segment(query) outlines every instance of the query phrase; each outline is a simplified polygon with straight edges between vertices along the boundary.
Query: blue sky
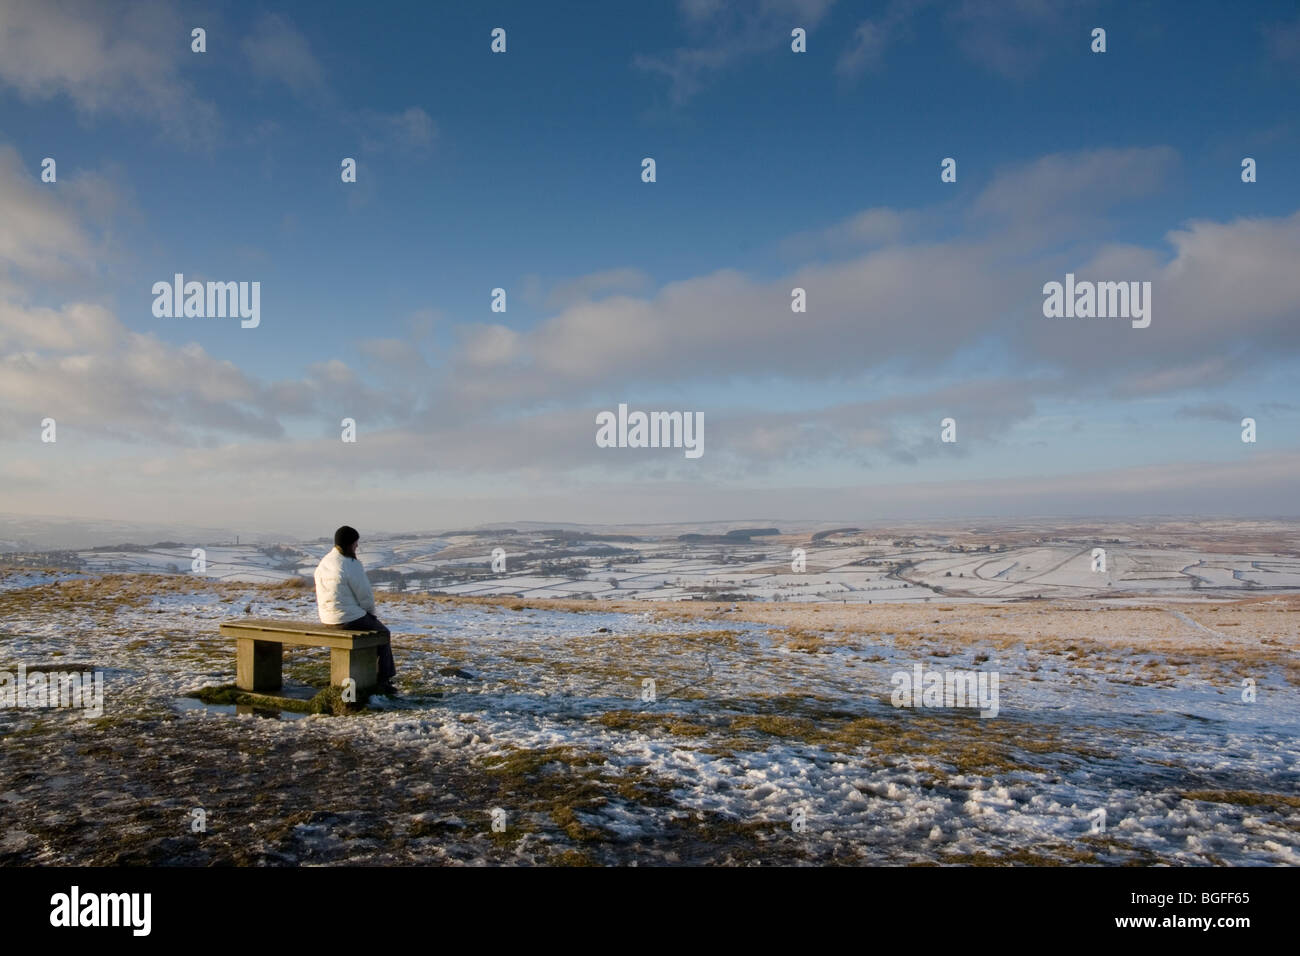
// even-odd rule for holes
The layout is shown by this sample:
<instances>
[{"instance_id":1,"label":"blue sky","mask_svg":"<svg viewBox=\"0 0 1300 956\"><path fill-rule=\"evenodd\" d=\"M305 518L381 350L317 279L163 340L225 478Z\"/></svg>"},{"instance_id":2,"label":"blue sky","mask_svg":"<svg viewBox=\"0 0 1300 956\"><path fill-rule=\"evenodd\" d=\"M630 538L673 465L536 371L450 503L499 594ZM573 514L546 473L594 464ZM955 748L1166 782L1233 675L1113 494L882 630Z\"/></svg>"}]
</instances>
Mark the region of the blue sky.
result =
<instances>
[{"instance_id":1,"label":"blue sky","mask_svg":"<svg viewBox=\"0 0 1300 956\"><path fill-rule=\"evenodd\" d=\"M8 3L0 14L0 209L0 396L5 511L311 530L343 513L388 529L498 520L670 521L764 517L838 520L983 514L1295 513L1300 229L1300 15L1293 4L694 0L675 3L334 4ZM1153 325L1142 330L1116 319L1044 319L1041 287L1070 271L1101 281L1152 281ZM707 453L595 447L594 411L618 406L703 412ZM153 316L151 286L179 271L189 278L261 282L261 323ZM939 443L939 418L958 420L957 444ZM809 313L790 313L790 288L807 288ZM1243 415L1260 422L1256 445L1239 441ZM340 417L358 420L358 442L339 442ZM808 53L790 52L791 28L807 29ZM957 183L940 182L939 161L957 158ZM40 182L42 157L58 160L58 182ZM341 158L357 159L358 182L340 182ZM1258 161L1258 182L1241 182L1241 157ZM489 52L492 28L507 30L507 53ZM489 311L492 288L507 289L507 313ZM58 442L39 441L44 417L58 421ZM658 182L640 181L644 156L656 158ZM1092 28L1106 29L1107 52L1090 52ZM189 50L194 26L207 30L207 52Z\"/></svg>"}]
</instances>

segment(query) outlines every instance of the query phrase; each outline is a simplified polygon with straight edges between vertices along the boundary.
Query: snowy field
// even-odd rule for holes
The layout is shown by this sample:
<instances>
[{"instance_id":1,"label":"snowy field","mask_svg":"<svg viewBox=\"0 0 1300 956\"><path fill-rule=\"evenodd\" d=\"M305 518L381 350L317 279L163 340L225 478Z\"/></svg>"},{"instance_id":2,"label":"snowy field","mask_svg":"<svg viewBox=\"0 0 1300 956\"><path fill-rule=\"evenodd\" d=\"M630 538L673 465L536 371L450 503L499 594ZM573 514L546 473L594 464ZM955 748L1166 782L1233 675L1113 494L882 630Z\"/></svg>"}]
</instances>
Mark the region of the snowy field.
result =
<instances>
[{"instance_id":1,"label":"snowy field","mask_svg":"<svg viewBox=\"0 0 1300 956\"><path fill-rule=\"evenodd\" d=\"M1198 600L1261 593L1300 593L1300 559L1293 553L1235 550L1228 544L1194 548L1141 545L1099 535L1092 541L1061 533L1046 543L1018 544L1015 534L993 544L957 534L917 534L900 540L853 534L819 539L805 533L708 542L631 536L608 542L594 532L590 537L506 532L365 539L358 555L379 588L461 596L653 601L732 600L791 602L895 603L1016 601L1027 598L1164 597ZM218 581L271 584L310 575L327 547L326 543L282 545L223 545L204 547L202 575ZM192 547L79 551L86 570L101 573L195 573ZM1094 569L1094 548L1105 550L1104 568ZM493 552L499 549L503 565L493 566Z\"/></svg>"},{"instance_id":2,"label":"snowy field","mask_svg":"<svg viewBox=\"0 0 1300 956\"><path fill-rule=\"evenodd\" d=\"M106 674L105 713L96 720L68 710L1 709L0 863L876 863L1128 863L1288 865L1300 862L1300 676L1295 599L1275 597L1232 602L942 602L888 605L481 601L406 593L384 595L379 613L394 631L399 693L354 716L270 719L184 698L193 689L233 681L234 648L216 632L219 622L244 615L312 619L311 590L170 575L0 575L1 667L90 665ZM958 707L895 707L893 674L922 671L997 673L997 716ZM328 683L325 651L296 649L286 655L286 678L309 688ZM194 808L207 812L207 832L190 832ZM1045 549L1033 562L1048 567L1058 555Z\"/></svg>"}]
</instances>

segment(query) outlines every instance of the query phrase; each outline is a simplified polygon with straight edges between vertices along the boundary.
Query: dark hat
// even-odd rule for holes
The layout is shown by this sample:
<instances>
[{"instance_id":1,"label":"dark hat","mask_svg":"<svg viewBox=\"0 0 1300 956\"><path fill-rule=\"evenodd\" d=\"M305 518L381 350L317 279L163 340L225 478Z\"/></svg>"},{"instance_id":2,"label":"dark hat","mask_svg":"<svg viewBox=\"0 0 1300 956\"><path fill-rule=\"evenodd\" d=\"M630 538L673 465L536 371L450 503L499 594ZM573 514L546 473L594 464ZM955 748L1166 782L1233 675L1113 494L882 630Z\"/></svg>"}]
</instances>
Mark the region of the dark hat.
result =
<instances>
[{"instance_id":1,"label":"dark hat","mask_svg":"<svg viewBox=\"0 0 1300 956\"><path fill-rule=\"evenodd\" d=\"M359 533L353 528L349 526L342 526L335 531L334 538L334 544L346 551L350 549L359 539Z\"/></svg>"}]
</instances>

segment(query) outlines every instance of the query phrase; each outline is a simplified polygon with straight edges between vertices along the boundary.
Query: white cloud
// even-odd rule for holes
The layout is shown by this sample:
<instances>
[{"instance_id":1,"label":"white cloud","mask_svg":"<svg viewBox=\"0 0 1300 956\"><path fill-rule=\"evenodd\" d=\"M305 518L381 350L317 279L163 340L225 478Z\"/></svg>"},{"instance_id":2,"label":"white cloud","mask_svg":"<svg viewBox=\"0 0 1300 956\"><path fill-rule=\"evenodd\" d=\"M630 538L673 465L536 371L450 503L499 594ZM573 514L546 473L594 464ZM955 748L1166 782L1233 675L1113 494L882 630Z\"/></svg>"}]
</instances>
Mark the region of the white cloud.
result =
<instances>
[{"instance_id":1,"label":"white cloud","mask_svg":"<svg viewBox=\"0 0 1300 956\"><path fill-rule=\"evenodd\" d=\"M780 247L783 254L789 258L810 259L826 254L840 254L847 250L859 250L863 247L901 240L920 226L923 216L913 213L904 213L891 208L877 207L860 211L840 222L826 228L798 233L782 241Z\"/></svg>"},{"instance_id":2,"label":"white cloud","mask_svg":"<svg viewBox=\"0 0 1300 956\"><path fill-rule=\"evenodd\" d=\"M947 25L970 60L1008 79L1022 79L1036 70L1069 40L1068 30L1072 22L1065 14L1070 10L1078 11L1082 4L1065 0L963 0L960 4L947 12ZM1082 32L1074 39L1081 44L1087 43L1088 34Z\"/></svg>"},{"instance_id":3,"label":"white cloud","mask_svg":"<svg viewBox=\"0 0 1300 956\"><path fill-rule=\"evenodd\" d=\"M911 19L925 6L928 0L893 0L878 17L861 21L853 31L849 46L842 52L836 62L836 74L848 78L855 77L868 70L877 70L883 67L888 47L908 32Z\"/></svg>"},{"instance_id":4,"label":"white cloud","mask_svg":"<svg viewBox=\"0 0 1300 956\"><path fill-rule=\"evenodd\" d=\"M1024 324L1024 335L1015 340L1027 359L1052 363L1098 382L1112 381L1121 394L1151 394L1225 383L1255 367L1300 353L1300 275L1294 267L1300 259L1300 213L1274 218L1239 218L1228 222L1194 221L1165 235L1173 254L1156 256L1148 249L1126 245L1103 246L1092 259L1066 264L1079 280L1151 281L1152 319L1149 329L1133 330L1123 320L1035 320ZM1044 275L1042 281L1063 279L1065 268L1057 275Z\"/></svg>"},{"instance_id":5,"label":"white cloud","mask_svg":"<svg viewBox=\"0 0 1300 956\"><path fill-rule=\"evenodd\" d=\"M1098 213L1123 202L1155 193L1166 185L1176 169L1179 157L1172 148L1162 147L1106 148L1048 155L1000 171L980 193L973 206L974 214L1016 221L1038 222L1062 231L1061 217L1086 211Z\"/></svg>"},{"instance_id":6,"label":"white cloud","mask_svg":"<svg viewBox=\"0 0 1300 956\"><path fill-rule=\"evenodd\" d=\"M546 296L545 307L553 309L562 308L612 292L640 292L650 285L650 276L638 268L625 267L600 271L557 283Z\"/></svg>"},{"instance_id":7,"label":"white cloud","mask_svg":"<svg viewBox=\"0 0 1300 956\"><path fill-rule=\"evenodd\" d=\"M861 23L855 28L851 45L837 60L836 71L843 76L856 76L868 68L876 69L882 66L887 37L885 28L879 23L868 20Z\"/></svg>"},{"instance_id":8,"label":"white cloud","mask_svg":"<svg viewBox=\"0 0 1300 956\"><path fill-rule=\"evenodd\" d=\"M313 52L309 41L288 18L280 14L263 12L255 21L251 33L242 40L241 47L252 73L261 79L283 84L296 94L304 97L319 96L327 89L325 70Z\"/></svg>"},{"instance_id":9,"label":"white cloud","mask_svg":"<svg viewBox=\"0 0 1300 956\"><path fill-rule=\"evenodd\" d=\"M848 79L883 67L892 47L911 35L918 14L936 7L942 17L943 29L968 60L1007 79L1022 79L1032 74L1070 39L1071 20L1065 13L1096 4L1062 0L962 0L956 3L935 4L932 0L893 0L879 14L861 21L852 33L849 45L838 58L835 72Z\"/></svg>"},{"instance_id":10,"label":"white cloud","mask_svg":"<svg viewBox=\"0 0 1300 956\"><path fill-rule=\"evenodd\" d=\"M637 54L632 65L645 72L661 76L668 80L671 99L678 106L696 95L713 77L753 56L785 46L788 52L793 27L804 27L811 35L833 4L833 0L683 0L680 9L693 42L663 54Z\"/></svg>"},{"instance_id":11,"label":"white cloud","mask_svg":"<svg viewBox=\"0 0 1300 956\"><path fill-rule=\"evenodd\" d=\"M216 112L211 104L197 98L180 65L190 55L189 26L181 22L172 6L159 0L139 0L109 4L86 0L8 0L0 5L0 80L17 89L25 98L42 101L65 95L83 116L139 117L156 123L173 139L193 145L210 141L215 131Z\"/></svg>"},{"instance_id":12,"label":"white cloud","mask_svg":"<svg viewBox=\"0 0 1300 956\"><path fill-rule=\"evenodd\" d=\"M502 368L514 362L520 354L520 335L504 325L464 325L458 330L461 334L461 351L459 357L470 368L481 371Z\"/></svg>"},{"instance_id":13,"label":"white cloud","mask_svg":"<svg viewBox=\"0 0 1300 956\"><path fill-rule=\"evenodd\" d=\"M41 279L59 279L90 268L95 242L74 205L66 199L66 190L57 191L40 182L38 160L27 169L15 149L0 146L0 242L0 269L15 269Z\"/></svg>"},{"instance_id":14,"label":"white cloud","mask_svg":"<svg viewBox=\"0 0 1300 956\"><path fill-rule=\"evenodd\" d=\"M428 113L421 108L413 106L395 114L367 113L363 122L368 126L367 145L373 149L395 149L422 152L429 150L434 143L437 131L436 125Z\"/></svg>"},{"instance_id":15,"label":"white cloud","mask_svg":"<svg viewBox=\"0 0 1300 956\"><path fill-rule=\"evenodd\" d=\"M11 302L0 300L0 349L7 351L46 351L71 352L82 348L100 352L111 348L125 335L125 330L106 308L85 303L74 303L58 309L42 308L25 309Z\"/></svg>"},{"instance_id":16,"label":"white cloud","mask_svg":"<svg viewBox=\"0 0 1300 956\"><path fill-rule=\"evenodd\" d=\"M58 421L60 429L91 438L164 443L193 443L207 430L227 430L260 437L274 437L283 431L272 415L259 407L259 388L231 362L213 358L195 343L177 347L150 336L128 331L106 308L73 302L59 310L23 308L8 302L0 304L0 403L8 412L0 422L0 437L27 435L33 422L49 415Z\"/></svg>"},{"instance_id":17,"label":"white cloud","mask_svg":"<svg viewBox=\"0 0 1300 956\"><path fill-rule=\"evenodd\" d=\"M413 146L427 146L431 143L436 132L436 128L430 116L422 109L418 107L408 107L407 109L393 117L391 121L401 141Z\"/></svg>"},{"instance_id":18,"label":"white cloud","mask_svg":"<svg viewBox=\"0 0 1300 956\"><path fill-rule=\"evenodd\" d=\"M578 302L529 330L467 333L461 353L450 356L452 396L497 403L559 397L614 384L683 382L780 375L795 379L859 374L864 370L901 357L932 367L984 334L1017 290L1007 284L1008 271L995 269L983 245L952 242L883 248L852 260L823 267L806 267L777 280L757 280L730 270L669 283L647 299L618 294L595 302ZM797 285L809 291L809 312L792 314L790 290ZM510 364L510 376L486 383L480 376L486 364Z\"/></svg>"},{"instance_id":19,"label":"white cloud","mask_svg":"<svg viewBox=\"0 0 1300 956\"><path fill-rule=\"evenodd\" d=\"M281 14L263 12L255 21L250 32L241 42L240 46L252 75L266 82L282 85L302 100L343 120L366 150L374 152L397 151L419 154L428 152L435 142L438 130L435 122L423 108L413 105L392 113L373 109L345 110L336 105L339 98L329 79L326 69L305 34L287 17Z\"/></svg>"}]
</instances>

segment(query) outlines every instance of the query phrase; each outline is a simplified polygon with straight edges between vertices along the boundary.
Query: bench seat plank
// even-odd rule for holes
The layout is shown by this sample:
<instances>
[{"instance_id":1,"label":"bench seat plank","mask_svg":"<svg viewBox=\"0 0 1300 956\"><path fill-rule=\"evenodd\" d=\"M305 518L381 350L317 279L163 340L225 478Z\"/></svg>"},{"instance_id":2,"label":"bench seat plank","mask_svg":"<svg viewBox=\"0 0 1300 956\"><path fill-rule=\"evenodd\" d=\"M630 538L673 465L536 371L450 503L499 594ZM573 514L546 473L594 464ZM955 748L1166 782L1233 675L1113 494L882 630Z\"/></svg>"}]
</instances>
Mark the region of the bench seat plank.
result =
<instances>
[{"instance_id":1,"label":"bench seat plank","mask_svg":"<svg viewBox=\"0 0 1300 956\"><path fill-rule=\"evenodd\" d=\"M375 647L388 643L388 639L374 631L337 629L329 628L316 623L275 620L243 620L220 624L220 632L227 637L242 637L285 644L351 649Z\"/></svg>"}]
</instances>

